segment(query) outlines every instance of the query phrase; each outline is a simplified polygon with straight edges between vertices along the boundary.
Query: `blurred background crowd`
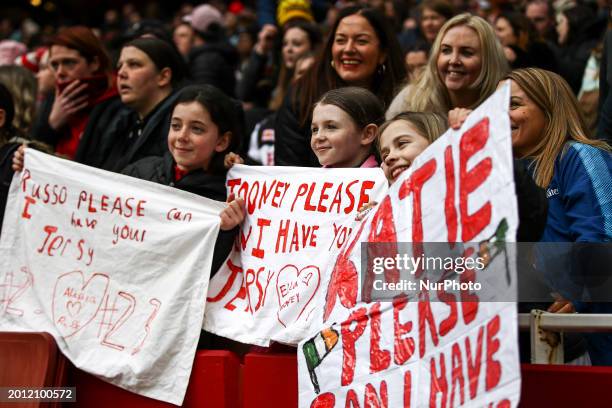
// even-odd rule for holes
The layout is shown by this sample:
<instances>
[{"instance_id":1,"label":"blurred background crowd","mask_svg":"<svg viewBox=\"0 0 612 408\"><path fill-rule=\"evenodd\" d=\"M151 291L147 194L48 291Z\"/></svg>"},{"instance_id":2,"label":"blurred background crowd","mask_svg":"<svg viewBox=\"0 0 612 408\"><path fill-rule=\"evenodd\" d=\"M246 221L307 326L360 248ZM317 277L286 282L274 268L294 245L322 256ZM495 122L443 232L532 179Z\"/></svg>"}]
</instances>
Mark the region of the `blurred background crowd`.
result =
<instances>
[{"instance_id":1,"label":"blurred background crowd","mask_svg":"<svg viewBox=\"0 0 612 408\"><path fill-rule=\"evenodd\" d=\"M606 0L433 0L412 1L388 0L337 1L313 0L211 1L206 5L191 3L140 1L136 2L31 0L3 2L0 24L0 66L22 66L38 78L35 97L40 104L53 89L56 78L48 62L49 49L54 38L63 28L79 25L88 27L99 38L110 58L109 66L115 69L123 45L137 37L148 36L168 41L181 56L185 64L185 78L197 83L211 83L242 102L247 114L245 133L250 133L260 120L280 108L291 83L307 69L324 46L323 41L343 8L359 4L378 9L398 41L407 76L395 79L394 90L413 80L426 64L431 47L441 26L458 13L466 12L483 17L492 25L512 68L533 66L559 73L569 84L580 101L591 130L595 131L600 93L607 97L608 90L603 80L608 64L604 57L604 36L610 17L610 2ZM3 68L0 81L25 93L33 86L31 75L14 68ZM27 111L14 118L18 129L31 134L34 111ZM259 152L258 161L265 161L266 153ZM12 76L20 77L19 87Z\"/></svg>"}]
</instances>

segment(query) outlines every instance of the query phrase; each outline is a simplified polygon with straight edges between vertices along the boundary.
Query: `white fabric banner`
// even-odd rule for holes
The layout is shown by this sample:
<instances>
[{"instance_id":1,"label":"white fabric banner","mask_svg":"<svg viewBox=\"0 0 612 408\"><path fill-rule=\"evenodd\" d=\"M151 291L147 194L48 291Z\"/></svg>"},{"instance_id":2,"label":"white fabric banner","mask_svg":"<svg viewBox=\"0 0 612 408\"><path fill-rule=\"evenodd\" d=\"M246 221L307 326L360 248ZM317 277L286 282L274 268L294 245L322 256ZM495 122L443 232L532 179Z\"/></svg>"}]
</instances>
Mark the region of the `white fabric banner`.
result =
<instances>
[{"instance_id":1,"label":"white fabric banner","mask_svg":"<svg viewBox=\"0 0 612 408\"><path fill-rule=\"evenodd\" d=\"M62 352L78 367L120 387L142 395L180 405L185 395L201 327L214 245L219 227L219 215L223 204L161 185L96 169L27 149L24 170L13 179L0 242L0 331L46 331L54 336Z\"/></svg>"},{"instance_id":2,"label":"white fabric banner","mask_svg":"<svg viewBox=\"0 0 612 408\"><path fill-rule=\"evenodd\" d=\"M505 86L471 114L459 131L449 131L417 158L409 169L390 188L388 194L353 233L324 276L312 332L298 347L300 407L378 406L383 407L438 407L469 406L506 407L518 405L520 393L520 372L517 339L516 288L515 251L507 242L515 241L518 218L514 184L508 111L509 87ZM432 275L429 268L408 267L399 261L400 246L377 248L375 242L406 242L413 263L429 261L432 254L426 251L436 242L455 252L454 266L442 268L441 276ZM385 283L406 283L402 293L385 299L380 297L381 279ZM429 286L431 282L444 284L448 281L464 286L459 290ZM473 259L472 266L459 270L458 265L467 265L467 258Z\"/></svg>"},{"instance_id":3,"label":"white fabric banner","mask_svg":"<svg viewBox=\"0 0 612 408\"><path fill-rule=\"evenodd\" d=\"M240 232L234 249L221 269L211 280L203 329L245 343L268 346L271 340L296 345L306 335L321 289L321 284L327 263L348 238L359 208L370 201L377 201L387 189L387 182L381 169L324 169L285 167L253 167L237 165L231 169L227 177L228 193L246 198L247 216Z\"/></svg>"}]
</instances>

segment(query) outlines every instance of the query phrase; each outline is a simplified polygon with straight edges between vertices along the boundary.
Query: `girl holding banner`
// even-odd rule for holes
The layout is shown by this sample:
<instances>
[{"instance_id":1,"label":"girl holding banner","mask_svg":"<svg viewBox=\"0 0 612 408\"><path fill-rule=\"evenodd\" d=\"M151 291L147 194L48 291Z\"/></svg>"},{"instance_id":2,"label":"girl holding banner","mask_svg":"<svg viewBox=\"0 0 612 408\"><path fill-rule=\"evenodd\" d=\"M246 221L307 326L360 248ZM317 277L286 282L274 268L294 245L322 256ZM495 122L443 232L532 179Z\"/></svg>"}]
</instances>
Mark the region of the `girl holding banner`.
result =
<instances>
[{"instance_id":1,"label":"girl holding banner","mask_svg":"<svg viewBox=\"0 0 612 408\"><path fill-rule=\"evenodd\" d=\"M415 158L446 131L448 125L445 117L439 114L431 112L403 112L383 124L379 130L377 143L382 161L382 168L390 185L394 182L402 172L408 169Z\"/></svg>"},{"instance_id":2,"label":"girl holding banner","mask_svg":"<svg viewBox=\"0 0 612 408\"><path fill-rule=\"evenodd\" d=\"M127 167L123 172L127 175L167 185L218 201L226 201L224 156L236 146L239 140L235 108L232 100L212 85L195 85L187 87L181 91L172 109L172 115L168 137L169 152L163 157L156 156L145 158ZM244 200L240 198L231 201L221 215L221 229L215 247L211 271L211 276L217 271L231 250L236 231L234 227L240 223L244 217Z\"/></svg>"},{"instance_id":3,"label":"girl holding banner","mask_svg":"<svg viewBox=\"0 0 612 408\"><path fill-rule=\"evenodd\" d=\"M343 168L360 167L369 168L378 167L378 163L373 151L374 142L376 138L378 127L383 122L384 112L383 108L377 97L366 89L357 87L346 87L327 91L314 107L311 128L311 146L321 166L331 168Z\"/></svg>"},{"instance_id":4,"label":"girl holding banner","mask_svg":"<svg viewBox=\"0 0 612 408\"><path fill-rule=\"evenodd\" d=\"M439 114L431 112L403 112L383 124L379 129L376 144L382 162L381 167L390 185L406 170L410 167L415 158L420 154L432 143L443 134L448 127L446 118ZM355 221L361 221L373 207L377 205L377 202L369 202L360 209Z\"/></svg>"}]
</instances>

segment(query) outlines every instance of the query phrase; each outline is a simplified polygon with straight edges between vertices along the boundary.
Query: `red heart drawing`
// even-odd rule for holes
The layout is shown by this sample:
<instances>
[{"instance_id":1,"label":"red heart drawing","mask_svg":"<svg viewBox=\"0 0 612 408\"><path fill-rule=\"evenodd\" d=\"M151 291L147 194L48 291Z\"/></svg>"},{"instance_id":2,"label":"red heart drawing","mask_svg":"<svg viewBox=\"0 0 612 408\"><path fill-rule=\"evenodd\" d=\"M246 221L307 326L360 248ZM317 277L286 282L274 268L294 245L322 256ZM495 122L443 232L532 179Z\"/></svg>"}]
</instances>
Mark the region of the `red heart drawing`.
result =
<instances>
[{"instance_id":1,"label":"red heart drawing","mask_svg":"<svg viewBox=\"0 0 612 408\"><path fill-rule=\"evenodd\" d=\"M54 289L52 303L53 320L57 328L65 339L75 334L86 326L93 320L99 309L108 289L110 279L106 274L94 273L86 282L82 271L75 271L61 274L57 279Z\"/></svg>"},{"instance_id":2,"label":"red heart drawing","mask_svg":"<svg viewBox=\"0 0 612 408\"><path fill-rule=\"evenodd\" d=\"M276 286L279 308L277 312L277 320L285 327L297 321L302 315L309 316L310 310L306 311L315 295L319 287L320 281L320 272L318 267L313 265L306 266L300 270L294 265L289 264L283 267L278 273L276 279Z\"/></svg>"},{"instance_id":3,"label":"red heart drawing","mask_svg":"<svg viewBox=\"0 0 612 408\"><path fill-rule=\"evenodd\" d=\"M76 302L68 301L66 304L66 308L70 316L73 317L77 316L80 312L82 307L81 302Z\"/></svg>"}]
</instances>

